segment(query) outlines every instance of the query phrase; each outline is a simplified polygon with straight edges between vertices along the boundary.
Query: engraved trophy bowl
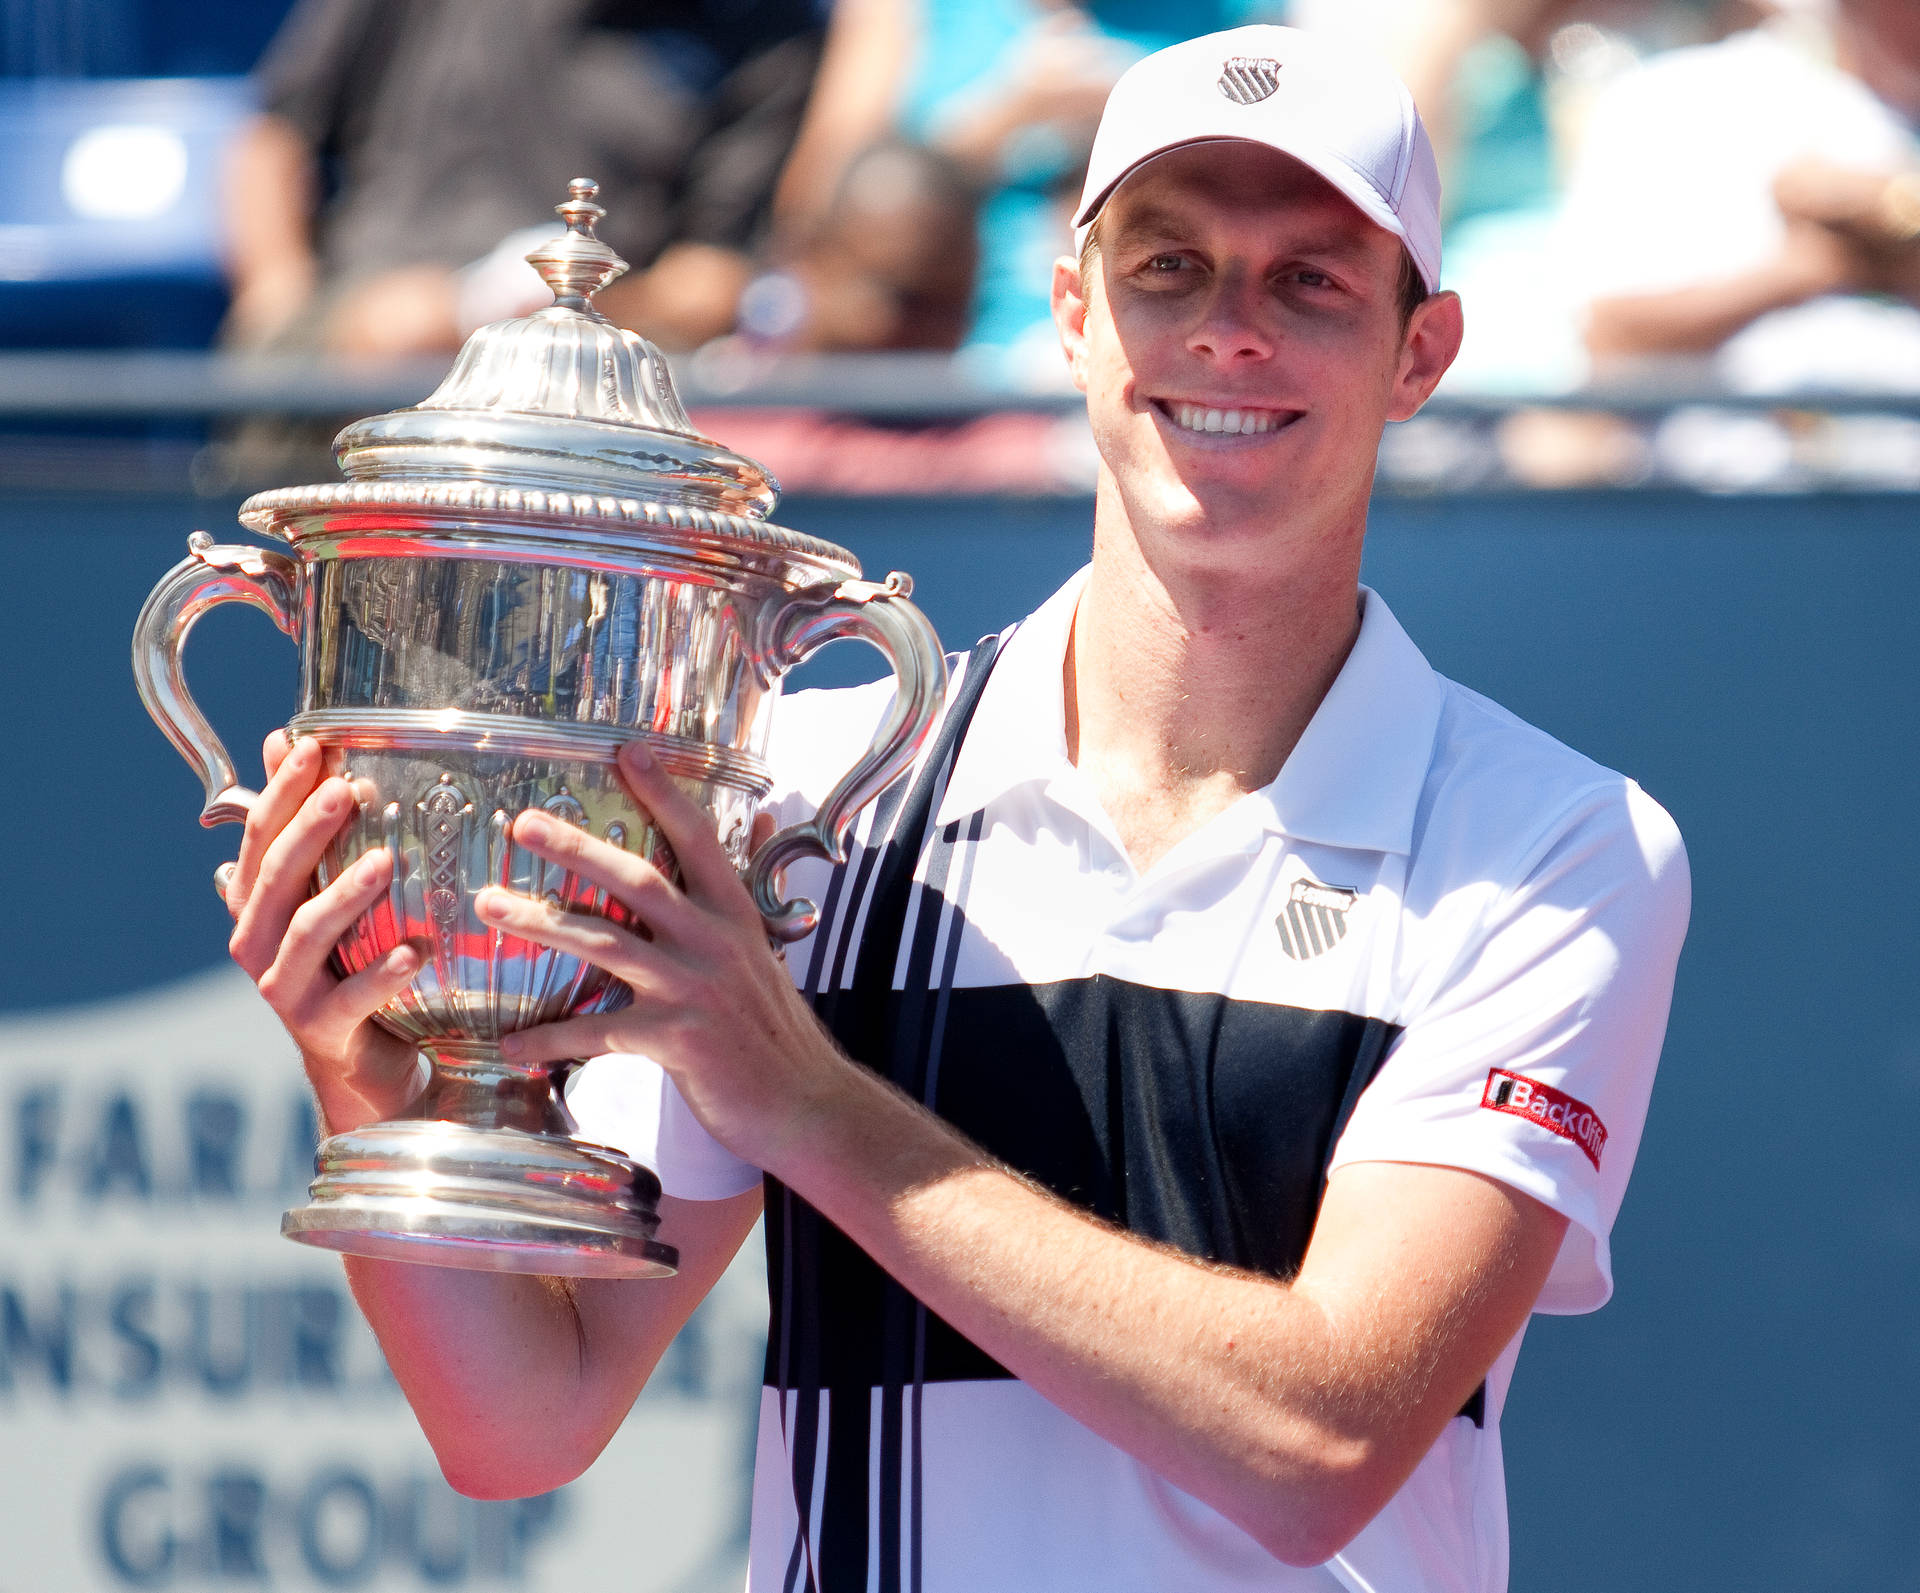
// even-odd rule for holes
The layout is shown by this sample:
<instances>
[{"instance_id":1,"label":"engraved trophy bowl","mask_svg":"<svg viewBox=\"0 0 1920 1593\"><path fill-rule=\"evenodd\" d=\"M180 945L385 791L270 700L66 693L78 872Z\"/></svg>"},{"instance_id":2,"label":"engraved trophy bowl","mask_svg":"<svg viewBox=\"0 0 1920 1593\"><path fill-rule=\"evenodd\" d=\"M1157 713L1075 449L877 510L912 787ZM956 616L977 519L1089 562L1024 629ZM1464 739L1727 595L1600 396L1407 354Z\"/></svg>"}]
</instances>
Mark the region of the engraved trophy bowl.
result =
<instances>
[{"instance_id":1,"label":"engraved trophy bowl","mask_svg":"<svg viewBox=\"0 0 1920 1593\"><path fill-rule=\"evenodd\" d=\"M497 1048L505 1033L627 1004L628 987L588 963L497 931L474 914L473 895L490 883L626 923L621 904L509 839L514 816L536 807L674 871L670 850L617 774L616 749L637 738L711 817L776 941L807 933L814 905L780 899L779 870L801 857L840 859L856 812L913 760L945 691L945 662L903 574L870 584L848 551L769 522L778 491L763 468L693 432L657 348L602 318L590 299L625 266L594 234L596 186L578 178L560 211L568 231L527 257L554 290L553 306L476 331L439 388L418 406L353 423L335 441L345 481L260 493L241 506L241 524L287 544L288 552L191 536L188 557L157 584L136 623L132 663L143 702L205 786L204 825L243 821L254 798L185 686L181 650L198 616L228 601L260 608L299 646L298 706L287 729L320 743L327 772L350 780L358 806L318 867L317 890L382 846L394 857L390 888L334 949L336 970L351 976L407 940L425 944L423 967L375 1020L426 1055L429 1081L405 1117L330 1136L319 1148L309 1201L282 1220L288 1238L338 1251L459 1267L568 1276L667 1275L678 1258L658 1237L658 1178L618 1151L579 1140L560 1089L574 1065L514 1067ZM898 692L872 744L808 820L775 834L749 862L748 830L771 783L763 758L782 675L828 640L863 638L890 659Z\"/></svg>"}]
</instances>

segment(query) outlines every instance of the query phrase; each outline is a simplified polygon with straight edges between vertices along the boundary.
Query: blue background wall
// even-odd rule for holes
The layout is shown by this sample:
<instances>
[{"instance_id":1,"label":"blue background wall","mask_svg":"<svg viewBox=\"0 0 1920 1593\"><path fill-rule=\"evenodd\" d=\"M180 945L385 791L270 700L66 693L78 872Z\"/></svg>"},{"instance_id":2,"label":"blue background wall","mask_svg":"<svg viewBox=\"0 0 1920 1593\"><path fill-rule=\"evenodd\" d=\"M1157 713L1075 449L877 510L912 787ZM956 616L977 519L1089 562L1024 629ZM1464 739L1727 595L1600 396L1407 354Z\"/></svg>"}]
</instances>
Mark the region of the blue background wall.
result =
<instances>
[{"instance_id":1,"label":"blue background wall","mask_svg":"<svg viewBox=\"0 0 1920 1593\"><path fill-rule=\"evenodd\" d=\"M1367 573L1438 667L1640 780L1679 819L1693 858L1695 911L1652 1119L1615 1244L1619 1296L1596 1318L1536 1321L1506 1419L1516 1590L1817 1589L1920 1586L1909 1536L1920 1483L1914 1429L1920 1397L1920 1194L1909 1124L1920 1119L1920 1035L1909 1015L1920 942L1920 856L1912 810L1920 771L1920 654L1909 615L1920 577L1913 499L1575 496L1390 500L1377 505ZM6 696L10 912L0 927L0 1011L51 1006L140 989L218 962L226 929L207 880L237 835L196 829L197 786L138 706L125 662L138 603L198 525L237 539L229 506L168 499L13 498L0 508L0 557L11 576L0 653ZM872 572L904 567L951 646L1025 611L1084 557L1089 509L1083 502L790 502L783 521L852 546ZM200 698L247 768L258 740L291 707L293 651L258 615L222 612L196 632L189 670ZM833 649L812 679L869 673L856 649Z\"/></svg>"}]
</instances>

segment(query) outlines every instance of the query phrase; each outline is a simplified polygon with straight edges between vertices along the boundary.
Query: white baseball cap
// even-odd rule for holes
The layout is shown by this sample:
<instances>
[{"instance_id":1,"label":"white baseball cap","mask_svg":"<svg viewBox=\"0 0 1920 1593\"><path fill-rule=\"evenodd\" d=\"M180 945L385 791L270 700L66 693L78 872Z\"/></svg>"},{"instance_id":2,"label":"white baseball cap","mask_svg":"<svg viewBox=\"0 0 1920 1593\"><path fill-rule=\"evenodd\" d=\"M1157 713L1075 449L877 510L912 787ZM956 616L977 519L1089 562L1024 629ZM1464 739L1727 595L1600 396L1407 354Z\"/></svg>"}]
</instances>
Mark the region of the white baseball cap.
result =
<instances>
[{"instance_id":1,"label":"white baseball cap","mask_svg":"<svg viewBox=\"0 0 1920 1593\"><path fill-rule=\"evenodd\" d=\"M1077 246L1113 191L1132 173L1161 154L1195 143L1242 140L1260 143L1299 160L1327 180L1370 219L1403 242L1429 291L1438 289L1440 266L1440 180L1432 145L1409 91L1389 67L1365 52L1326 37L1276 25L1252 25L1187 40L1140 59L1119 78L1109 95L1095 139L1080 207L1075 219Z\"/></svg>"}]
</instances>

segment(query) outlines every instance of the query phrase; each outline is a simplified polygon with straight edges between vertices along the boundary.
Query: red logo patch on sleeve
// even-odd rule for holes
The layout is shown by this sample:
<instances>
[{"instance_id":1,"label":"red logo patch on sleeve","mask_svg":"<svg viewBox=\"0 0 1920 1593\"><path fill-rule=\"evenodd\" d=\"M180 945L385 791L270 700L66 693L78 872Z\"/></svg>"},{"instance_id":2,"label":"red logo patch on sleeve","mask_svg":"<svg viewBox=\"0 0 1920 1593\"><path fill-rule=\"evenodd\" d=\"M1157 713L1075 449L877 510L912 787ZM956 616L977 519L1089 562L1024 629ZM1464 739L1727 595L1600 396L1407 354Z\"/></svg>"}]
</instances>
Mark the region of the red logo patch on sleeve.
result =
<instances>
[{"instance_id":1,"label":"red logo patch on sleeve","mask_svg":"<svg viewBox=\"0 0 1920 1593\"><path fill-rule=\"evenodd\" d=\"M1480 1105L1484 1108L1523 1117L1579 1146L1598 1170L1608 1133L1597 1113L1585 1103L1553 1087L1501 1069L1491 1069Z\"/></svg>"}]
</instances>

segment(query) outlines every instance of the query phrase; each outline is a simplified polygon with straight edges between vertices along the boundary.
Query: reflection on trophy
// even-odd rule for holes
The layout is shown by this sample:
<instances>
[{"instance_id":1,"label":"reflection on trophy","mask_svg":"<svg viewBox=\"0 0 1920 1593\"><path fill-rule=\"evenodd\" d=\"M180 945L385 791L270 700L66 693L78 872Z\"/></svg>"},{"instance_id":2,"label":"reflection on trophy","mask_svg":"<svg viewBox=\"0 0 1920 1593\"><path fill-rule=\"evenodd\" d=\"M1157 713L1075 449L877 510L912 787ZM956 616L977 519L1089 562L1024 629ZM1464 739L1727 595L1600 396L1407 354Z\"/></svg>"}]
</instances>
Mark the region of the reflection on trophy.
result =
<instances>
[{"instance_id":1,"label":"reflection on trophy","mask_svg":"<svg viewBox=\"0 0 1920 1593\"><path fill-rule=\"evenodd\" d=\"M349 778L360 805L318 869L320 888L381 846L396 860L386 900L364 914L334 952L343 976L363 970L408 939L428 947L422 968L377 1020L427 1054L432 1075L408 1117L333 1136L320 1146L310 1201L282 1221L289 1238L345 1252L463 1267L585 1276L665 1275L677 1255L656 1238L658 1179L621 1153L577 1140L560 1089L568 1067L512 1067L498 1053L504 1033L625 1005L631 992L599 969L482 924L472 897L489 883L625 923L621 904L510 840L513 817L535 806L672 870L669 851L616 773L616 749L637 738L707 810L776 938L794 939L812 926L813 904L779 899L779 870L801 857L840 858L853 816L911 761L938 707L946 677L936 640L901 574L870 584L846 550L769 523L778 492L765 470L693 433L658 350L597 314L590 298L626 267L596 236L595 184L574 180L563 235L528 257L555 293L553 306L475 332L442 385L419 406L352 424L335 441L345 482L263 492L242 505L241 524L289 544L292 555L193 536L190 555L154 588L134 632L133 668L147 708L206 785L205 825L243 820L253 797L184 685L180 650L198 616L230 600L262 609L300 646L299 706L288 731L320 743L328 772ZM778 833L747 861L750 822L771 785L762 757L782 673L838 637L864 638L890 659L899 690L874 742L809 821Z\"/></svg>"}]
</instances>

